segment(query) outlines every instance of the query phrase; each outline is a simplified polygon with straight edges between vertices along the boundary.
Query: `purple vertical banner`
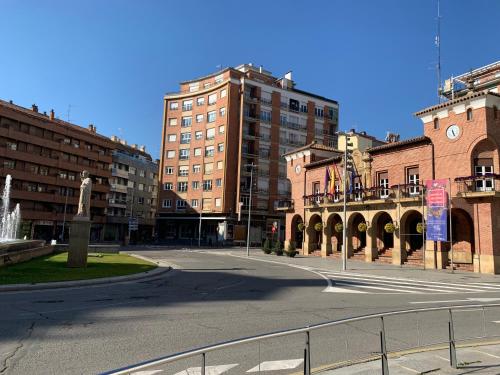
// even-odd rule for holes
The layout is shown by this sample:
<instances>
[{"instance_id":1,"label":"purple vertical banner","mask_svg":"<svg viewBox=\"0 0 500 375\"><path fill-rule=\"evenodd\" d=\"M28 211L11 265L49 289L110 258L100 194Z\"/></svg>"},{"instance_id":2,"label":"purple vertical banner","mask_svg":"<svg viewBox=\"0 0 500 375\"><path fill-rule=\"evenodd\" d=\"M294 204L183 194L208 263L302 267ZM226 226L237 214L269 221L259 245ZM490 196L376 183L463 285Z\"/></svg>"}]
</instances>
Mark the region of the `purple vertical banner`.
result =
<instances>
[{"instance_id":1,"label":"purple vertical banner","mask_svg":"<svg viewBox=\"0 0 500 375\"><path fill-rule=\"evenodd\" d=\"M437 180L430 180L426 181L427 218L426 239L436 241L448 241L448 235L447 226L448 220L447 216L448 208L448 201L447 186L448 180L444 179Z\"/></svg>"}]
</instances>

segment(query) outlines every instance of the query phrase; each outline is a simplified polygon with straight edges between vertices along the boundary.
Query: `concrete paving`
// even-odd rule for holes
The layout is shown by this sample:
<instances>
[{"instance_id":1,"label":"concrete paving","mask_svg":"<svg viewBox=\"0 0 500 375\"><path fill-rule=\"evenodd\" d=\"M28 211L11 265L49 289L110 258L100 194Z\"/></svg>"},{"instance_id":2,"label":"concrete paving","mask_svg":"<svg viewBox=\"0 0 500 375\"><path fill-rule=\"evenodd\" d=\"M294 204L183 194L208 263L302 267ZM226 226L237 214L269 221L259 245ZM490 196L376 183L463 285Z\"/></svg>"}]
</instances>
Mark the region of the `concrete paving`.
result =
<instances>
[{"instance_id":1,"label":"concrete paving","mask_svg":"<svg viewBox=\"0 0 500 375\"><path fill-rule=\"evenodd\" d=\"M500 374L500 345L488 345L475 347L459 348L457 352L458 369L450 367L448 350L441 350L431 351L409 354L393 358L389 358L389 371L391 375L433 374L448 374L452 375L465 374ZM377 360L331 370L327 370L318 372L323 375L364 375L381 373L381 361Z\"/></svg>"},{"instance_id":2,"label":"concrete paving","mask_svg":"<svg viewBox=\"0 0 500 375\"><path fill-rule=\"evenodd\" d=\"M407 270L385 265L380 269L359 265L355 272L369 278L376 276L411 279L410 283L436 282L443 291L451 284L489 283L492 289L476 286L467 291L456 285L445 293L396 293L375 289L367 293L324 292L332 273L338 265L330 260L265 256L259 251L252 251L252 259L246 259L242 250L219 250L216 255L210 251L171 250L149 248L132 251L172 265L174 269L156 278L112 284L39 291L8 292L0 294L0 374L93 374L214 343L343 318L384 311L415 308L414 302L425 302L417 307L451 305L443 300L465 300L464 304L478 303L467 298L500 299L500 293L496 287L500 280L492 276L413 270L407 278ZM288 366L288 370L274 370L273 374L297 372L301 368L297 361L303 357L304 335L294 335L289 337L212 353L207 356L207 365L220 369L235 364L223 374L241 374L265 362ZM313 368L341 361L374 354L379 348L379 321L371 321L313 332L311 337ZM446 315L436 315L408 317L387 321L387 340L389 348L409 348L420 342L444 340L447 334ZM485 319L487 326L483 328L481 311L457 315L457 335L467 336L485 331L492 335L500 333L499 312L486 312ZM197 357L171 366L148 369L172 375L200 366L201 360ZM363 281L365 286L374 285L372 281ZM358 286L343 286L344 289L356 289Z\"/></svg>"}]
</instances>

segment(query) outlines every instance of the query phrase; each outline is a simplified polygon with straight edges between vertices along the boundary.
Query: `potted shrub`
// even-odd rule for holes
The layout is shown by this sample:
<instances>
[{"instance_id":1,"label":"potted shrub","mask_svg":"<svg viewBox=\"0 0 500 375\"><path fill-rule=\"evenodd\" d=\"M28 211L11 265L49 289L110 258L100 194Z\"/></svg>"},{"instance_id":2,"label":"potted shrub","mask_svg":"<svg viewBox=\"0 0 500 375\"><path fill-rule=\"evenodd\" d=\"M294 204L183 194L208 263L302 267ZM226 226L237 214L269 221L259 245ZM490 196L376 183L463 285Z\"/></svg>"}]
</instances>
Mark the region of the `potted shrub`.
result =
<instances>
[{"instance_id":1,"label":"potted shrub","mask_svg":"<svg viewBox=\"0 0 500 375\"><path fill-rule=\"evenodd\" d=\"M342 223L339 223L335 224L334 228L337 233L339 233L343 231L343 225Z\"/></svg>"},{"instance_id":2,"label":"potted shrub","mask_svg":"<svg viewBox=\"0 0 500 375\"><path fill-rule=\"evenodd\" d=\"M304 223L299 223L297 227L298 230L300 231L304 231L305 227Z\"/></svg>"},{"instance_id":3,"label":"potted shrub","mask_svg":"<svg viewBox=\"0 0 500 375\"><path fill-rule=\"evenodd\" d=\"M391 222L386 224L385 224L384 228L385 232L390 233L394 233L395 229L395 225Z\"/></svg>"},{"instance_id":4,"label":"potted shrub","mask_svg":"<svg viewBox=\"0 0 500 375\"><path fill-rule=\"evenodd\" d=\"M288 257L295 257L295 256L297 253L296 249L296 245L295 242L290 240L287 248L285 252Z\"/></svg>"},{"instance_id":5,"label":"potted shrub","mask_svg":"<svg viewBox=\"0 0 500 375\"><path fill-rule=\"evenodd\" d=\"M262 249L265 254L270 254L271 252L271 246L270 242L268 238L266 238L264 242L263 248Z\"/></svg>"},{"instance_id":6,"label":"potted shrub","mask_svg":"<svg viewBox=\"0 0 500 375\"><path fill-rule=\"evenodd\" d=\"M422 222L418 222L420 223L417 223L416 227L416 231L421 234L423 233L424 229L424 224Z\"/></svg>"},{"instance_id":7,"label":"potted shrub","mask_svg":"<svg viewBox=\"0 0 500 375\"><path fill-rule=\"evenodd\" d=\"M314 227L315 231L320 232L323 228L323 226L321 222L319 222L315 224Z\"/></svg>"},{"instance_id":8,"label":"potted shrub","mask_svg":"<svg viewBox=\"0 0 500 375\"><path fill-rule=\"evenodd\" d=\"M278 256L282 256L283 254L283 248L281 243L279 240L275 242L273 252Z\"/></svg>"},{"instance_id":9,"label":"potted shrub","mask_svg":"<svg viewBox=\"0 0 500 375\"><path fill-rule=\"evenodd\" d=\"M367 230L367 224L364 222L362 222L358 224L358 231L361 232L366 232Z\"/></svg>"}]
</instances>

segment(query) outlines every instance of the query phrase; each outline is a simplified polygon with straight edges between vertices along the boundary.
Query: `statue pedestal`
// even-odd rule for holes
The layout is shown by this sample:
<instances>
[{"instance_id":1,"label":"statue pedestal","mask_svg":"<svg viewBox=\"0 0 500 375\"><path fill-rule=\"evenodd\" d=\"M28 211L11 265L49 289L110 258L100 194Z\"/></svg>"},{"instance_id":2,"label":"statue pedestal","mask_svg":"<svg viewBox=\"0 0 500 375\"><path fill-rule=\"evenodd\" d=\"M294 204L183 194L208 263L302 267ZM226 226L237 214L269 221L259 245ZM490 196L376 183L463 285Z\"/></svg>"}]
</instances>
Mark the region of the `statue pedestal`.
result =
<instances>
[{"instance_id":1,"label":"statue pedestal","mask_svg":"<svg viewBox=\"0 0 500 375\"><path fill-rule=\"evenodd\" d=\"M72 221L69 242L69 249L67 267L74 268L86 267L87 263L88 247L90 234L91 220L87 217L81 217L75 216Z\"/></svg>"}]
</instances>

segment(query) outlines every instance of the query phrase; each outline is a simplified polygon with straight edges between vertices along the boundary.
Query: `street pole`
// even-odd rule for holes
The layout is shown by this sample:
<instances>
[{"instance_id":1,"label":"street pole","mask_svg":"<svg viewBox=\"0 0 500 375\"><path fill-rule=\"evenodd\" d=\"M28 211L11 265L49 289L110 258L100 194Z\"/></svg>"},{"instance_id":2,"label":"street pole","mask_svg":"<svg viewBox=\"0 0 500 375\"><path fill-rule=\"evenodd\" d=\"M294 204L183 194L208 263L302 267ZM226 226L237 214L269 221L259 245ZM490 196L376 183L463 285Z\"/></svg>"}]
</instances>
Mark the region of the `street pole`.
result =
<instances>
[{"instance_id":1,"label":"street pole","mask_svg":"<svg viewBox=\"0 0 500 375\"><path fill-rule=\"evenodd\" d=\"M131 234L131 228L130 221L133 217L133 210L134 196L135 188L133 188L132 193L131 201L130 212L130 216L128 226L128 244L130 244Z\"/></svg>"},{"instance_id":2,"label":"street pole","mask_svg":"<svg viewBox=\"0 0 500 375\"><path fill-rule=\"evenodd\" d=\"M61 239L61 244L64 240L64 235L65 227L66 215L68 196L69 192L69 188L67 186L66 189L66 193L64 209L63 217L63 221Z\"/></svg>"},{"instance_id":3,"label":"street pole","mask_svg":"<svg viewBox=\"0 0 500 375\"><path fill-rule=\"evenodd\" d=\"M346 216L346 210L347 198L346 189L347 183L346 185L347 173L347 145L348 141L347 134L345 134L345 143L344 160L343 183L343 232L342 255L342 269L344 272L347 268L347 254L346 233L347 229Z\"/></svg>"},{"instance_id":4,"label":"street pole","mask_svg":"<svg viewBox=\"0 0 500 375\"><path fill-rule=\"evenodd\" d=\"M250 184L249 206L248 211L247 235L247 249L246 247L247 256L249 256L250 235L251 212L252 202L253 179L253 170L254 166L253 161L249 166L251 167Z\"/></svg>"},{"instance_id":5,"label":"street pole","mask_svg":"<svg viewBox=\"0 0 500 375\"><path fill-rule=\"evenodd\" d=\"M202 212L203 198L201 198L199 206L199 219L198 236L198 247L201 247L201 237L202 219Z\"/></svg>"}]
</instances>

